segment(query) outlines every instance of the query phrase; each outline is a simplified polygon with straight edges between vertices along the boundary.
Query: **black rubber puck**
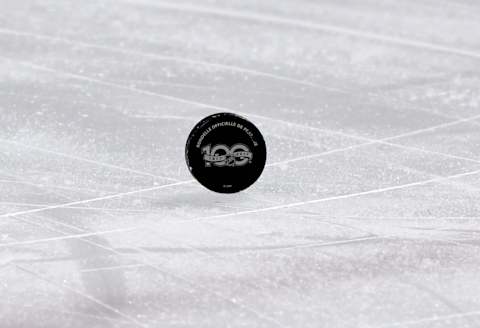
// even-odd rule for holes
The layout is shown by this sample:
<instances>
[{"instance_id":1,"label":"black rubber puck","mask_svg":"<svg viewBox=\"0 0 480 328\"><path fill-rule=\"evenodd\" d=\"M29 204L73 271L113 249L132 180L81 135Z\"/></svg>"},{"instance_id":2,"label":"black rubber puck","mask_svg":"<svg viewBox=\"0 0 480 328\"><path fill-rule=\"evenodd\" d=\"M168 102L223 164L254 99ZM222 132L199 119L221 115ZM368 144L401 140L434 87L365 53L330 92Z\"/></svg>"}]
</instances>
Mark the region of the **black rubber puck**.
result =
<instances>
[{"instance_id":1,"label":"black rubber puck","mask_svg":"<svg viewBox=\"0 0 480 328\"><path fill-rule=\"evenodd\" d=\"M188 138L186 145L186 159L188 168L194 177L204 186L213 191L221 193L234 193L245 189L252 185L260 176L264 168L266 160L266 146L262 135L255 125L243 117L230 113L218 113L207 117L200 121L193 129Z\"/></svg>"}]
</instances>

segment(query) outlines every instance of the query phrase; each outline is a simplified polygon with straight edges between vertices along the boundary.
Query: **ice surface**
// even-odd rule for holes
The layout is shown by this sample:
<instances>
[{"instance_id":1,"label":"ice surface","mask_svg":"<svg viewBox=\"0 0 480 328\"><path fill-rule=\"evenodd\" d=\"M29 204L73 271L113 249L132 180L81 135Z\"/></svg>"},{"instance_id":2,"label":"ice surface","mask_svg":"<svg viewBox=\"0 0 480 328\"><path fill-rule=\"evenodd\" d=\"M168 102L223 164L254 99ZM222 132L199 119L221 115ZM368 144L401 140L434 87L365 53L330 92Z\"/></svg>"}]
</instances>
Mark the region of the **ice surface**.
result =
<instances>
[{"instance_id":1,"label":"ice surface","mask_svg":"<svg viewBox=\"0 0 480 328\"><path fill-rule=\"evenodd\" d=\"M480 262L480 71L480 5L474 1L284 0L171 1L135 0L70 1L0 0L0 327L480 327L480 287L478 273ZM265 135L269 152L267 167L261 179L247 191L229 196L211 193L192 180L184 163L184 141L196 121L218 111L238 112L255 122Z\"/></svg>"}]
</instances>

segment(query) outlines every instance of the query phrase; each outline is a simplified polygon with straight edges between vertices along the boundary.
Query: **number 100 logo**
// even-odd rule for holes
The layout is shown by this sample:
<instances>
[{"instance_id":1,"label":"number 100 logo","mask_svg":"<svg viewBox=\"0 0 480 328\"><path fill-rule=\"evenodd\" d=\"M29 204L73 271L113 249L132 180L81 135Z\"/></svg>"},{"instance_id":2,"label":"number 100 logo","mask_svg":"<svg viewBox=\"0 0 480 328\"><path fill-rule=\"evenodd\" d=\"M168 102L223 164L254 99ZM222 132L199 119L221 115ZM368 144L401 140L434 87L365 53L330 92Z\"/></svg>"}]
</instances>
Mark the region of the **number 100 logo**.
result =
<instances>
[{"instance_id":1,"label":"number 100 logo","mask_svg":"<svg viewBox=\"0 0 480 328\"><path fill-rule=\"evenodd\" d=\"M245 144L238 143L230 147L224 144L218 144L213 146L213 147L209 144L202 148L202 152L206 167L216 166L218 167L222 167L226 166L235 167L243 166L252 162L253 154L250 150Z\"/></svg>"}]
</instances>

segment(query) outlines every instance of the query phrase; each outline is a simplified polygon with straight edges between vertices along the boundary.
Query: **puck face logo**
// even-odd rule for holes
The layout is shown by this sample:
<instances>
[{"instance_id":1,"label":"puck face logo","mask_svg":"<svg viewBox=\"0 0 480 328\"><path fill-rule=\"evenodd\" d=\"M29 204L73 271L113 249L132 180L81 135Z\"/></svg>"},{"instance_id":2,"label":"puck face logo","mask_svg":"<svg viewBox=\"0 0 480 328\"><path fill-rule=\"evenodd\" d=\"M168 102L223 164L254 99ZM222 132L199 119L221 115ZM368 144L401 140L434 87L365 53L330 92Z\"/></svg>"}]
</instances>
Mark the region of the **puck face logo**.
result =
<instances>
[{"instance_id":1,"label":"puck face logo","mask_svg":"<svg viewBox=\"0 0 480 328\"><path fill-rule=\"evenodd\" d=\"M236 144L230 148L226 145L222 144L218 144L212 147L210 144L201 149L204 154L205 166L210 167L208 166L214 165L219 167L226 166L243 166L247 164L252 162L253 154L247 146L243 144Z\"/></svg>"},{"instance_id":2,"label":"puck face logo","mask_svg":"<svg viewBox=\"0 0 480 328\"><path fill-rule=\"evenodd\" d=\"M194 177L204 186L212 191L224 193L233 193L246 189L258 179L264 168L266 160L266 148L264 139L259 130L250 122L244 118L230 113L218 113L205 118L194 127L188 138L186 146L186 159L188 168Z\"/></svg>"}]
</instances>

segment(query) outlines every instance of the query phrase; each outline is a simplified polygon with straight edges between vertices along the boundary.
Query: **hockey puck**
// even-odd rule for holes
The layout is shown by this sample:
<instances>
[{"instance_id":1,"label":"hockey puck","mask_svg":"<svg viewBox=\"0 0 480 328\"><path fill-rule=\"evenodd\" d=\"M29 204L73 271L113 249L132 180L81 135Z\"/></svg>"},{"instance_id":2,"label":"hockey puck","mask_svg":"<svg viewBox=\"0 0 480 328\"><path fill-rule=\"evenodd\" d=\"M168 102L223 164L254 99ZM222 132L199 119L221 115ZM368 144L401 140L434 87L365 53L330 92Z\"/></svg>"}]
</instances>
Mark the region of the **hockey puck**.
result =
<instances>
[{"instance_id":1,"label":"hockey puck","mask_svg":"<svg viewBox=\"0 0 480 328\"><path fill-rule=\"evenodd\" d=\"M213 191L221 193L234 193L245 189L252 185L260 176L264 168L266 160L266 146L262 135L255 125L243 117L230 113L217 113L203 119L194 127L187 140L185 153L187 165L192 175L205 187Z\"/></svg>"}]
</instances>

